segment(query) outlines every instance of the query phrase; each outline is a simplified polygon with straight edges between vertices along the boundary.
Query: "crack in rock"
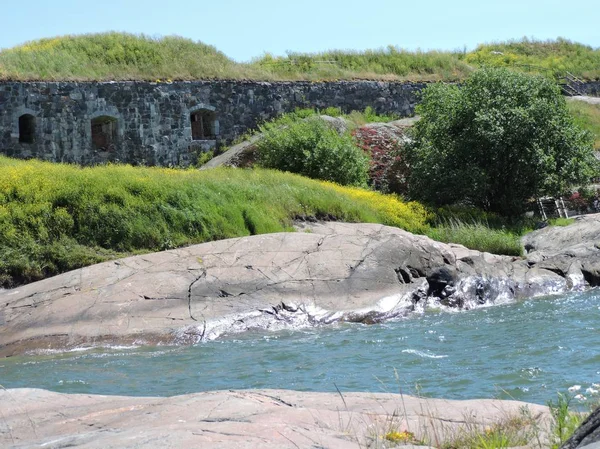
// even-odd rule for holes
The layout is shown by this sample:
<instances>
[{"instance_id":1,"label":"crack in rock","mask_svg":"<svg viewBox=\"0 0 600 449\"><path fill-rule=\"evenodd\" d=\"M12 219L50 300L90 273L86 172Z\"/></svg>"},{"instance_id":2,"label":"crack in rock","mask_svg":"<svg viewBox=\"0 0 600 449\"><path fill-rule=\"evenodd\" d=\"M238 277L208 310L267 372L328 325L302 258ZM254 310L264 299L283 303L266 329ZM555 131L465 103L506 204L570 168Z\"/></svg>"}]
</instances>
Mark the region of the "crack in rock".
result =
<instances>
[{"instance_id":1,"label":"crack in rock","mask_svg":"<svg viewBox=\"0 0 600 449\"><path fill-rule=\"evenodd\" d=\"M188 309L190 317L193 321L199 321L193 316L191 307L192 289L195 284L202 279L206 277L206 270L202 270L201 274L196 277L193 282L191 282L188 288Z\"/></svg>"}]
</instances>

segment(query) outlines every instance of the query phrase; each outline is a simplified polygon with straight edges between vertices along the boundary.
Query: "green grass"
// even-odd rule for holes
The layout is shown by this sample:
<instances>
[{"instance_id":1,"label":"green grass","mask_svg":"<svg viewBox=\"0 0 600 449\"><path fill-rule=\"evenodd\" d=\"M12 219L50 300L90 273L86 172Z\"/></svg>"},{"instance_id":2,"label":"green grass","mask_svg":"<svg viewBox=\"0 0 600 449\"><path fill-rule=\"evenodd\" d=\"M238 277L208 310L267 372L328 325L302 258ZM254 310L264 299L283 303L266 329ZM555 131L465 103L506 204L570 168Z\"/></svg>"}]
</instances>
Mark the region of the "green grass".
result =
<instances>
[{"instance_id":1,"label":"green grass","mask_svg":"<svg viewBox=\"0 0 600 449\"><path fill-rule=\"evenodd\" d=\"M465 78L474 68L463 61L461 53L440 51L416 52L407 51L393 46L384 49L360 51L347 51L333 50L321 53L309 54L289 52L287 56L274 56L267 54L254 60L253 65L261 68L274 77L290 79L380 79L420 81L455 80Z\"/></svg>"},{"instance_id":2,"label":"green grass","mask_svg":"<svg viewBox=\"0 0 600 449\"><path fill-rule=\"evenodd\" d=\"M498 254L517 256L523 255L520 239L523 235L533 230L537 221L533 219L518 217L507 218L491 212L486 212L472 207L460 206L446 206L430 210L429 221L431 227L427 233L432 239L448 243L456 243L464 245L468 248Z\"/></svg>"},{"instance_id":3,"label":"green grass","mask_svg":"<svg viewBox=\"0 0 600 449\"><path fill-rule=\"evenodd\" d=\"M556 403L553 401L549 401L548 404L552 417L551 430L551 449L558 449L570 437L583 421L587 415L575 412L570 409L572 398L567 394L558 393L558 397Z\"/></svg>"},{"instance_id":4,"label":"green grass","mask_svg":"<svg viewBox=\"0 0 600 449\"><path fill-rule=\"evenodd\" d=\"M157 81L224 78L231 79L262 78L262 73L249 65L236 63L214 47L180 37L172 36L156 39L147 36L113 32L109 33L58 37L38 40L0 52L0 79L25 80L142 80Z\"/></svg>"},{"instance_id":5,"label":"green grass","mask_svg":"<svg viewBox=\"0 0 600 449\"><path fill-rule=\"evenodd\" d=\"M600 79L600 49L573 42L567 39L561 38L554 40L541 41L533 39L524 38L505 42L498 42L480 45L473 51L466 54L463 60L467 63L478 66L487 65L514 68L528 72L563 76L567 71L581 78L588 79Z\"/></svg>"},{"instance_id":6,"label":"green grass","mask_svg":"<svg viewBox=\"0 0 600 449\"><path fill-rule=\"evenodd\" d=\"M561 218L552 218L548 220L548 224L552 226L560 226L562 227L567 226L575 222L575 220L571 218L565 218L559 217Z\"/></svg>"},{"instance_id":7,"label":"green grass","mask_svg":"<svg viewBox=\"0 0 600 449\"><path fill-rule=\"evenodd\" d=\"M522 247L520 241L520 234L503 229L494 229L485 224L476 222L471 223L467 223L456 220L452 220L444 224L442 224L430 229L426 234L431 238L441 242L462 244L468 248L491 253L518 256L522 256Z\"/></svg>"},{"instance_id":8,"label":"green grass","mask_svg":"<svg viewBox=\"0 0 600 449\"><path fill-rule=\"evenodd\" d=\"M327 115L333 117L340 117L349 121L352 126L362 126L366 124L375 122L386 123L398 119L399 116L392 114L388 115L382 114L378 114L372 107L368 106L362 111L353 110L348 114L344 114L340 107L329 107L324 109L302 108L298 108L294 111L289 113L285 113L265 123L274 126L286 126L293 122L317 115Z\"/></svg>"},{"instance_id":9,"label":"green grass","mask_svg":"<svg viewBox=\"0 0 600 449\"><path fill-rule=\"evenodd\" d=\"M418 203L402 201L394 195L385 195L369 190L309 179L287 173L262 169L246 170L225 168L202 171L113 165L81 168L76 166L38 161L21 161L0 156L0 286L9 287L33 281L83 266L127 255L167 249L225 238L291 230L294 218L301 216L327 217L349 222L380 223L401 228L417 234L426 234L439 241L460 243L470 248L502 254L517 255L521 252L517 234L506 231L449 221L434 228L428 224L432 216Z\"/></svg>"},{"instance_id":10,"label":"green grass","mask_svg":"<svg viewBox=\"0 0 600 449\"><path fill-rule=\"evenodd\" d=\"M573 115L577 124L584 129L586 129L591 132L594 137L594 148L600 151L600 104L591 104L581 101L569 101L567 104L570 111Z\"/></svg>"},{"instance_id":11,"label":"green grass","mask_svg":"<svg viewBox=\"0 0 600 449\"><path fill-rule=\"evenodd\" d=\"M475 423L466 423L463 428L452 437L448 438L438 446L442 449L494 449L518 447L534 444L536 436L534 429L537 425L536 419L532 418L525 408L520 415L509 416L483 428Z\"/></svg>"},{"instance_id":12,"label":"green grass","mask_svg":"<svg viewBox=\"0 0 600 449\"><path fill-rule=\"evenodd\" d=\"M475 69L484 65L506 66L519 70L546 74L550 76L563 75L567 70L584 79L600 79L600 50L564 39L540 41L526 39L480 45L473 51L409 51L393 46L380 49L361 51L333 50L312 54L290 52L285 56L262 55L249 63L237 63L212 46L175 36L160 38L112 32L108 33L56 37L29 42L16 47L0 51L0 80L139 80L156 81L204 79L305 80L370 79L403 81L447 81L464 79Z\"/></svg>"},{"instance_id":13,"label":"green grass","mask_svg":"<svg viewBox=\"0 0 600 449\"><path fill-rule=\"evenodd\" d=\"M396 198L357 188L349 188L270 170L215 169L206 171L148 168L114 165L82 168L75 166L37 161L22 161L0 156L0 286L8 287L32 281L82 266L129 254L166 249L218 239L290 230L294 218L298 216L332 217L349 222L378 222L420 233L427 229L425 209L416 203L405 203Z\"/></svg>"}]
</instances>

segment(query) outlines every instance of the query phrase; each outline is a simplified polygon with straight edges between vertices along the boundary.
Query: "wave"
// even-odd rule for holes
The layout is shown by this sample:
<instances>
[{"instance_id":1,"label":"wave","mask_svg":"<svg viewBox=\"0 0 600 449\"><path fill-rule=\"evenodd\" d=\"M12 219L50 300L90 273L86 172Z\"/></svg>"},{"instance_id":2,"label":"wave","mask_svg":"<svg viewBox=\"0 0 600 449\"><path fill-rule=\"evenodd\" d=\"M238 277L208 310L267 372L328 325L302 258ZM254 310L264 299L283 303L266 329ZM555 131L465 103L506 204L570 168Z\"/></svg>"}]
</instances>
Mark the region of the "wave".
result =
<instances>
[{"instance_id":1,"label":"wave","mask_svg":"<svg viewBox=\"0 0 600 449\"><path fill-rule=\"evenodd\" d=\"M416 355L420 357L427 358L437 359L446 358L449 356L445 355L437 355L428 351L422 351L414 349L405 349L400 352L405 353L407 353Z\"/></svg>"}]
</instances>

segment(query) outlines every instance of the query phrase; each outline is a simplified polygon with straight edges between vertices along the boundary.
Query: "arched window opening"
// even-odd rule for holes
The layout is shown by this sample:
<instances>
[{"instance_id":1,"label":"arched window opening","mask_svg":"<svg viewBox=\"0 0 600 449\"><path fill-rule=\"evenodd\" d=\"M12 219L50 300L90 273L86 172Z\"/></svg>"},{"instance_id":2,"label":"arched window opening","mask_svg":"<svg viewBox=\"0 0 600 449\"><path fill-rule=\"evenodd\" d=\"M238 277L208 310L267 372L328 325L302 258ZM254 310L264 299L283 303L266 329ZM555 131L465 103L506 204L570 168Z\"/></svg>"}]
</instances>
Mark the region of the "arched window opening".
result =
<instances>
[{"instance_id":1,"label":"arched window opening","mask_svg":"<svg viewBox=\"0 0 600 449\"><path fill-rule=\"evenodd\" d=\"M114 151L117 139L117 128L118 122L116 118L109 116L101 116L96 118L92 119L91 124L93 149L101 151Z\"/></svg>"},{"instance_id":2,"label":"arched window opening","mask_svg":"<svg viewBox=\"0 0 600 449\"><path fill-rule=\"evenodd\" d=\"M215 140L218 133L217 126L216 116L215 112L208 110L200 110L196 112L193 112L190 116L192 131L192 140Z\"/></svg>"},{"instance_id":3,"label":"arched window opening","mask_svg":"<svg viewBox=\"0 0 600 449\"><path fill-rule=\"evenodd\" d=\"M35 137L35 117L30 114L24 114L19 117L19 142L24 143L34 143Z\"/></svg>"}]
</instances>

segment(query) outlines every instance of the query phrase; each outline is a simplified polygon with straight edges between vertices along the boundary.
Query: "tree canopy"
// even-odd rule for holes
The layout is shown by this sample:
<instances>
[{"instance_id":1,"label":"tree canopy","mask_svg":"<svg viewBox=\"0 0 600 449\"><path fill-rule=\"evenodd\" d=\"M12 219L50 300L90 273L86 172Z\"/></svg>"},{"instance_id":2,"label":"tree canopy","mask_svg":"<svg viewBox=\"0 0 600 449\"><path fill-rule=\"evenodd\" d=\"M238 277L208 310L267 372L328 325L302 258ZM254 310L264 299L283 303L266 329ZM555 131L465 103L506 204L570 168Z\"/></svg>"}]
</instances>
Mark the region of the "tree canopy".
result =
<instances>
[{"instance_id":1,"label":"tree canopy","mask_svg":"<svg viewBox=\"0 0 600 449\"><path fill-rule=\"evenodd\" d=\"M434 84L425 89L422 100L416 111L422 118L413 129L413 143L407 155L411 165L410 194L414 198L438 205L463 203L506 215L514 215L522 212L528 199L536 195L562 193L571 185L589 181L598 165L593 155L593 141L590 134L576 126L557 85L547 78L520 73L501 68L484 68L472 74L463 85Z\"/></svg>"}]
</instances>

